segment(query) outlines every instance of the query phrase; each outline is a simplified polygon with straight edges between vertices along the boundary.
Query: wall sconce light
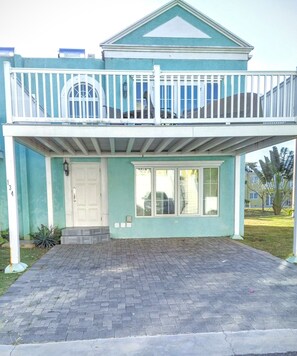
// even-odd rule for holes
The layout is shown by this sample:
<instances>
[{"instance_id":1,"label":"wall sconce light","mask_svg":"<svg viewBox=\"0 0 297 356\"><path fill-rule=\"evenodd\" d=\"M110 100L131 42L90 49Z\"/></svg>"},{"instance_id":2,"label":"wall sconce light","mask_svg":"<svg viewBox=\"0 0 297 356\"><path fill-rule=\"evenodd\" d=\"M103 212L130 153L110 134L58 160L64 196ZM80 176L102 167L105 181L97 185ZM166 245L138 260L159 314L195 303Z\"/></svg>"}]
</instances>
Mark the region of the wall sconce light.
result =
<instances>
[{"instance_id":1,"label":"wall sconce light","mask_svg":"<svg viewBox=\"0 0 297 356\"><path fill-rule=\"evenodd\" d=\"M69 164L66 160L65 158L63 165L63 169L66 176L69 176Z\"/></svg>"},{"instance_id":2,"label":"wall sconce light","mask_svg":"<svg viewBox=\"0 0 297 356\"><path fill-rule=\"evenodd\" d=\"M125 81L122 86L123 96L123 98L127 98L127 90L128 90L127 86L127 82Z\"/></svg>"}]
</instances>

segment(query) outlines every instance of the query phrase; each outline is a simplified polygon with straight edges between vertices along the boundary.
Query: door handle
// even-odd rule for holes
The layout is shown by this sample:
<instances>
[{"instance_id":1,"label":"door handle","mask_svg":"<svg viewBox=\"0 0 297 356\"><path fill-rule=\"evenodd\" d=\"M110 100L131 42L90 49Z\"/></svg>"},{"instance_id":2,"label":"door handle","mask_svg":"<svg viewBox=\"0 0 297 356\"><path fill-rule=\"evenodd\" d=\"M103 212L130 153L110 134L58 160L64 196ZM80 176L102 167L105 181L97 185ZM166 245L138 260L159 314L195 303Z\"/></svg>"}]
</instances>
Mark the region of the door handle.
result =
<instances>
[{"instance_id":1,"label":"door handle","mask_svg":"<svg viewBox=\"0 0 297 356\"><path fill-rule=\"evenodd\" d=\"M76 202L76 189L74 186L73 191L73 202Z\"/></svg>"}]
</instances>

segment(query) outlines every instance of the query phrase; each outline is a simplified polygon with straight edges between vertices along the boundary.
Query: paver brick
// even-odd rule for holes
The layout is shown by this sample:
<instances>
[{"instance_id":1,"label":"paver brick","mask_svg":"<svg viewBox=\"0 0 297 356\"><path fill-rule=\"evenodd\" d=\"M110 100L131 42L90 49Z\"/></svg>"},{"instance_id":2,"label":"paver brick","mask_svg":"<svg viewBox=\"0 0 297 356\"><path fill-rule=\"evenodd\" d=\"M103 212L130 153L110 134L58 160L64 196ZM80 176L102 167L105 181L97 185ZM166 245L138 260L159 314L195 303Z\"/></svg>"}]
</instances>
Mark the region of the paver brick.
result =
<instances>
[{"instance_id":1,"label":"paver brick","mask_svg":"<svg viewBox=\"0 0 297 356\"><path fill-rule=\"evenodd\" d=\"M148 335L171 334L282 328L297 328L297 266L287 264L278 259L225 238L212 238L190 239L162 239L112 240L100 245L62 245L54 247L14 283L4 296L0 297L0 344L43 342Z\"/></svg>"}]
</instances>

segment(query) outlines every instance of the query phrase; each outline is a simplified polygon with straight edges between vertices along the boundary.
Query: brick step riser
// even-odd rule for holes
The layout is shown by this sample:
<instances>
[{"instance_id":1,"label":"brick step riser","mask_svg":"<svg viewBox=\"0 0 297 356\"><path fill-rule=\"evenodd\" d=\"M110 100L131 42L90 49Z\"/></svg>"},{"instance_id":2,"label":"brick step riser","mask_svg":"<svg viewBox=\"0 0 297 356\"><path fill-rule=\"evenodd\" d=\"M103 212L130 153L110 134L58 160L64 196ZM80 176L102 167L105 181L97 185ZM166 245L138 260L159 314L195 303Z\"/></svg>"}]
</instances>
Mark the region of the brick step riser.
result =
<instances>
[{"instance_id":1,"label":"brick step riser","mask_svg":"<svg viewBox=\"0 0 297 356\"><path fill-rule=\"evenodd\" d=\"M89 229L67 229L67 228L62 230L62 236L95 236L99 234L109 234L109 227L101 227L103 228Z\"/></svg>"},{"instance_id":2,"label":"brick step riser","mask_svg":"<svg viewBox=\"0 0 297 356\"><path fill-rule=\"evenodd\" d=\"M61 244L98 244L102 242L110 240L110 234L108 233L104 234L99 234L91 236L80 235L80 236L75 235L69 236L62 236L61 239Z\"/></svg>"}]
</instances>

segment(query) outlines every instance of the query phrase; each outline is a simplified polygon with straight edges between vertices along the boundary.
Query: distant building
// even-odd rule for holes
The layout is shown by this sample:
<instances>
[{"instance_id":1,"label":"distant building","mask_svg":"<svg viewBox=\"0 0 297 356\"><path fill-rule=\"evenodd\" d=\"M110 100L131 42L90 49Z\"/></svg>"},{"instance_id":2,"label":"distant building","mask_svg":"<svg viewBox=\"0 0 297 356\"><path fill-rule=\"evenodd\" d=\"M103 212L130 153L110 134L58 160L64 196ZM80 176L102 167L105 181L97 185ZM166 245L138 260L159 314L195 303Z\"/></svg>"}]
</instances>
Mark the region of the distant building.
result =
<instances>
[{"instance_id":1,"label":"distant building","mask_svg":"<svg viewBox=\"0 0 297 356\"><path fill-rule=\"evenodd\" d=\"M273 200L273 195L269 195L265 192L264 196L261 194L263 190L261 188L261 184L260 180L254 172L246 172L245 196L245 208L262 208L264 205L264 208L272 208ZM292 195L290 198L285 201L283 207L286 208L292 208ZM293 181L289 181L290 188L293 188ZM263 199L260 197L263 196Z\"/></svg>"}]
</instances>

